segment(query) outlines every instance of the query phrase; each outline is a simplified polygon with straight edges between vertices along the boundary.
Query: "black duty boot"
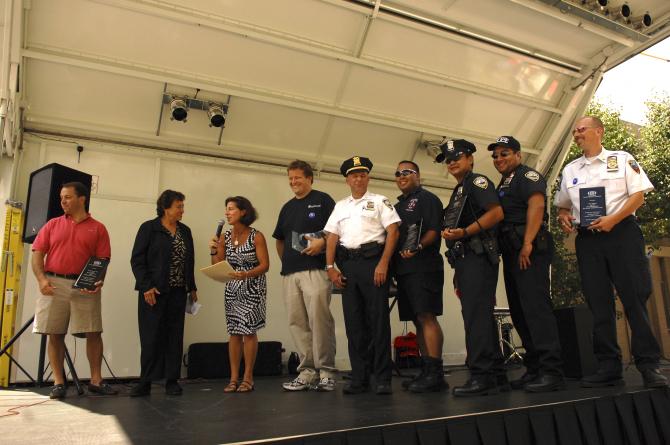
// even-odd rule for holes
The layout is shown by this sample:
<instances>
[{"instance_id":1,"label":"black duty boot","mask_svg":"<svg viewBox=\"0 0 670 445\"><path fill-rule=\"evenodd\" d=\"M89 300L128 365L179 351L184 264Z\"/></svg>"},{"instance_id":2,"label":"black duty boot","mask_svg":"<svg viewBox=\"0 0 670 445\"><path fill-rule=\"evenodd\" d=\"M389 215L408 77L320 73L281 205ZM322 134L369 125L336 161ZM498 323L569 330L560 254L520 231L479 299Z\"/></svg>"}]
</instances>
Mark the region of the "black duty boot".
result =
<instances>
[{"instance_id":1,"label":"black duty boot","mask_svg":"<svg viewBox=\"0 0 670 445\"><path fill-rule=\"evenodd\" d=\"M421 393L439 391L448 388L448 384L444 378L443 363L440 359L424 356L425 370L425 374L414 381L408 387L409 391L416 393Z\"/></svg>"},{"instance_id":2,"label":"black duty boot","mask_svg":"<svg viewBox=\"0 0 670 445\"><path fill-rule=\"evenodd\" d=\"M510 382L505 372L501 374L497 374L496 377L496 383L500 392L507 392L511 391L511 387Z\"/></svg>"},{"instance_id":3,"label":"black duty boot","mask_svg":"<svg viewBox=\"0 0 670 445\"><path fill-rule=\"evenodd\" d=\"M425 375L427 367L426 368L426 363L423 357L421 359L421 368L420 373L416 375L409 379L406 379L401 382L401 387L405 390L407 390L412 383L421 378Z\"/></svg>"},{"instance_id":4,"label":"black duty boot","mask_svg":"<svg viewBox=\"0 0 670 445\"><path fill-rule=\"evenodd\" d=\"M535 393L542 392L548 392L553 391L564 390L566 386L564 379L561 375L556 375L546 374L542 375L533 381L526 384L524 388L526 392L531 392Z\"/></svg>"},{"instance_id":5,"label":"black duty boot","mask_svg":"<svg viewBox=\"0 0 670 445\"><path fill-rule=\"evenodd\" d=\"M524 389L527 384L534 381L540 377L539 373L526 371L519 379L512 380L510 383L511 389L517 390Z\"/></svg>"},{"instance_id":6,"label":"black duty boot","mask_svg":"<svg viewBox=\"0 0 670 445\"><path fill-rule=\"evenodd\" d=\"M489 376L482 375L478 376L473 376L467 381L465 385L458 387L453 388L453 395L457 397L463 397L498 394L499 391L494 376Z\"/></svg>"}]
</instances>

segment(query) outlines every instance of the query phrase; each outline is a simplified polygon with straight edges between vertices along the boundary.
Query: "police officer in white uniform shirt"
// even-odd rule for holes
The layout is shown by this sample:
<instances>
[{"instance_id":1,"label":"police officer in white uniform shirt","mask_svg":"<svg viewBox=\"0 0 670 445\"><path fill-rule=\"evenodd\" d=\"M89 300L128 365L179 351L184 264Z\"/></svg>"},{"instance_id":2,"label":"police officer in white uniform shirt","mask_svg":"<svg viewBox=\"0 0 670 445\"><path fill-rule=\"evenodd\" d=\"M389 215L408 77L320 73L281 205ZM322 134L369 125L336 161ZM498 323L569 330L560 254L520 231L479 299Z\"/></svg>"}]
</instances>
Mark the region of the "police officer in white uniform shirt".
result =
<instances>
[{"instance_id":1,"label":"police officer in white uniform shirt","mask_svg":"<svg viewBox=\"0 0 670 445\"><path fill-rule=\"evenodd\" d=\"M329 279L338 287L343 288L342 301L349 355L352 369L351 380L342 391L346 394L356 394L366 392L369 388L369 377L374 374L377 394L391 394L391 340L388 304L389 282L389 264L399 236L398 225L401 220L390 201L384 196L368 192L369 174L373 165L368 158L356 156L344 161L340 170L351 190L351 196L337 202L324 229L328 233L326 257L326 267ZM339 270L334 267L336 259Z\"/></svg>"},{"instance_id":2,"label":"police officer in white uniform shirt","mask_svg":"<svg viewBox=\"0 0 670 445\"><path fill-rule=\"evenodd\" d=\"M618 386L623 384L621 352L617 343L613 285L622 303L632 331L632 351L637 369L641 372L644 384L647 388L667 386L667 378L658 372L660 349L650 327L646 304L651 292L651 276L642 233L633 213L644 203L644 193L652 190L653 186L632 155L624 151L610 151L601 146L604 130L603 123L596 117L585 116L576 122L573 132L575 143L583 150L583 156L568 164L563 171L560 190L555 199L555 204L558 208L558 222L565 233L577 231L576 250L583 292L594 318L594 350L599 364L598 373L582 378L582 387ZM598 202L592 197L604 194L604 209L598 212ZM579 208L583 204L589 204L583 209Z\"/></svg>"}]
</instances>

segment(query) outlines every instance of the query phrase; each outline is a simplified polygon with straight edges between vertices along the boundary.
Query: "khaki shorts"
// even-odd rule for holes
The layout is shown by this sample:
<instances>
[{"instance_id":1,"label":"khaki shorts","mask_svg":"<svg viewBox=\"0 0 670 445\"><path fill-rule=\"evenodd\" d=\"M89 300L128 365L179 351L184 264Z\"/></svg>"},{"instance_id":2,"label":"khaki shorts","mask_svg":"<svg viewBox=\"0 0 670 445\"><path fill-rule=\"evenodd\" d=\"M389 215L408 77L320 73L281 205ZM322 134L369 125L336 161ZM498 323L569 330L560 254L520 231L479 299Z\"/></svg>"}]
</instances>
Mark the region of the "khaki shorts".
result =
<instances>
[{"instance_id":1,"label":"khaki shorts","mask_svg":"<svg viewBox=\"0 0 670 445\"><path fill-rule=\"evenodd\" d=\"M73 280L47 275L47 279L55 286L54 295L47 296L40 294L36 303L35 318L33 326L33 333L48 334L66 334L70 326L69 332L74 335L92 332L102 332L101 301L101 294L85 294L76 289L72 289Z\"/></svg>"}]
</instances>

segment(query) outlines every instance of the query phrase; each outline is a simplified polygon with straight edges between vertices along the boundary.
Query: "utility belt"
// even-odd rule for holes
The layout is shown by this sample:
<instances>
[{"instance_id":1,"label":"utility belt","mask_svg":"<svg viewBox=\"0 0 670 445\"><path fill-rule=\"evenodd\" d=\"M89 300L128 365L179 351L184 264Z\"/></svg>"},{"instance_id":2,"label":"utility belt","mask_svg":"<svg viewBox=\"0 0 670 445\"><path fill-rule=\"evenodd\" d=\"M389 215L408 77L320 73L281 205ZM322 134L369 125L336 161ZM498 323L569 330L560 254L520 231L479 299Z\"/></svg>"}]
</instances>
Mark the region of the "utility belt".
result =
<instances>
[{"instance_id":1,"label":"utility belt","mask_svg":"<svg viewBox=\"0 0 670 445\"><path fill-rule=\"evenodd\" d=\"M447 260L453 269L458 258L463 258L470 253L477 255L486 255L490 263L494 265L499 263L499 247L496 237L490 234L484 237L477 234L466 239L456 241L452 244L447 245L448 249L445 253Z\"/></svg>"},{"instance_id":2,"label":"utility belt","mask_svg":"<svg viewBox=\"0 0 670 445\"><path fill-rule=\"evenodd\" d=\"M499 236L501 245L507 250L519 251L523 246L523 242L526 229L526 224L501 224L499 227ZM549 251L551 242L549 232L546 223L543 222L533 242L533 250L539 253Z\"/></svg>"},{"instance_id":3,"label":"utility belt","mask_svg":"<svg viewBox=\"0 0 670 445\"><path fill-rule=\"evenodd\" d=\"M357 259L368 259L380 257L384 248L384 244L380 244L375 241L363 244L358 248L354 249L350 249L338 244L336 251L336 261L339 263L343 261Z\"/></svg>"}]
</instances>

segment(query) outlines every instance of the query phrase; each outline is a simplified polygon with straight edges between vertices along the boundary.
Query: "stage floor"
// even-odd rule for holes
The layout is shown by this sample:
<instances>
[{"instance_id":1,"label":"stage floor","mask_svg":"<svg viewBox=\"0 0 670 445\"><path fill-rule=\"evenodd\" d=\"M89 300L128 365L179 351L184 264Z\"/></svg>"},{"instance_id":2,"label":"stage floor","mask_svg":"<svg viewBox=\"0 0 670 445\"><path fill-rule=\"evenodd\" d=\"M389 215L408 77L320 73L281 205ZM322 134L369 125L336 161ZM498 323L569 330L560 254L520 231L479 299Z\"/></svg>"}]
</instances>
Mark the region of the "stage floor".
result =
<instances>
[{"instance_id":1,"label":"stage floor","mask_svg":"<svg viewBox=\"0 0 670 445\"><path fill-rule=\"evenodd\" d=\"M643 390L640 374L632 368L625 372L626 387L595 389L581 389L577 381L568 381L568 390L543 394L529 394L522 391L514 391L493 396L459 399L446 392L417 395L403 391L400 386L401 378L393 377L393 395L379 396L372 393L346 396L342 394L343 380L339 380L335 391L330 393L305 392L287 393L280 388L286 377L256 378L256 391L246 394L223 394L226 381L207 381L183 382L184 394L180 397L166 397L162 386L154 385L151 397L128 398L128 385L117 385L122 394L115 397L77 396L74 388L70 387L67 398L62 401L48 400L49 388L0 390L0 442L4 444L119 443L200 443L249 443L254 441L431 419L456 417L614 395ZM467 371L453 371L447 378L451 386L462 384L467 378ZM510 378L519 375L523 370L509 371Z\"/></svg>"}]
</instances>

